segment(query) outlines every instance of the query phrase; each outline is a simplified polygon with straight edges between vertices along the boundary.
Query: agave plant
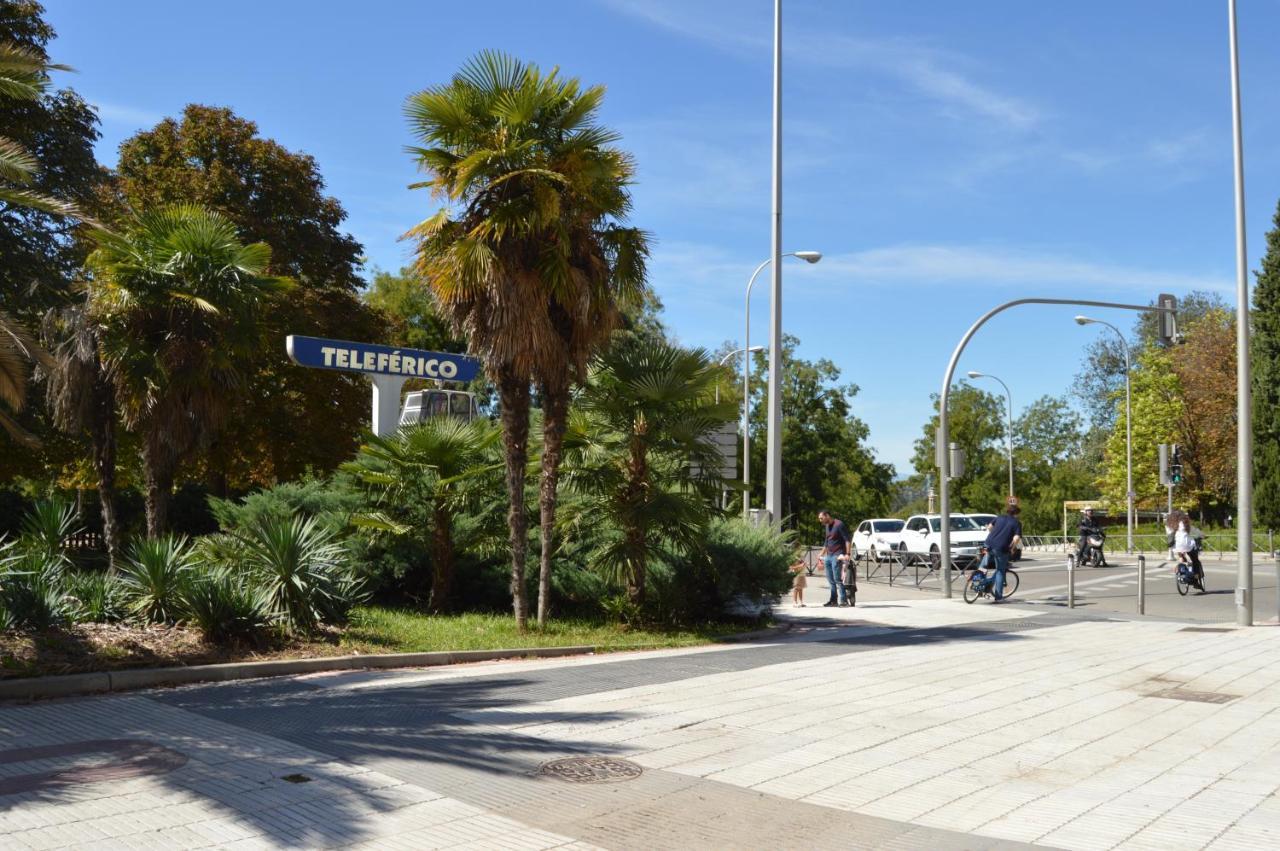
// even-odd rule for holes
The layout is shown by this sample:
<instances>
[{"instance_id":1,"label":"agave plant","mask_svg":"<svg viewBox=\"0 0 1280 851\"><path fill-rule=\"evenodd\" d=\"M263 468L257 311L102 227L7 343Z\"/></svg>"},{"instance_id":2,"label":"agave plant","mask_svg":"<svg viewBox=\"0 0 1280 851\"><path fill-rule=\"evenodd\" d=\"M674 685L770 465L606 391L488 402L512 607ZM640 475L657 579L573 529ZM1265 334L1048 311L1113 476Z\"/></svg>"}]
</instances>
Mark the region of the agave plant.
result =
<instances>
[{"instance_id":1,"label":"agave plant","mask_svg":"<svg viewBox=\"0 0 1280 851\"><path fill-rule=\"evenodd\" d=\"M179 619L182 612L182 591L192 567L191 550L186 536L165 535L158 538L138 540L131 549L120 575L133 614L152 622L172 623Z\"/></svg>"},{"instance_id":2,"label":"agave plant","mask_svg":"<svg viewBox=\"0 0 1280 851\"><path fill-rule=\"evenodd\" d=\"M8 629L31 629L42 630L65 624L71 619L73 607L61 588L63 563L58 559L40 552L18 548L16 555L8 555L0 565L0 609L4 610L0 620L0 627Z\"/></svg>"},{"instance_id":3,"label":"agave plant","mask_svg":"<svg viewBox=\"0 0 1280 851\"><path fill-rule=\"evenodd\" d=\"M239 534L244 546L244 562L269 597L272 611L290 631L297 633L311 632L337 612L345 612L359 595L359 585L354 581L348 551L336 536L336 532L313 517L284 520L264 518Z\"/></svg>"},{"instance_id":4,"label":"agave plant","mask_svg":"<svg viewBox=\"0 0 1280 851\"><path fill-rule=\"evenodd\" d=\"M77 622L108 623L124 620L130 611L125 587L116 575L100 572L79 571L66 574L63 585L73 618Z\"/></svg>"},{"instance_id":5,"label":"agave plant","mask_svg":"<svg viewBox=\"0 0 1280 851\"><path fill-rule=\"evenodd\" d=\"M70 559L66 552L65 546L66 540L81 531L78 514L74 504L57 496L35 502L22 521L18 543L20 549L41 553L65 566L70 564Z\"/></svg>"},{"instance_id":6,"label":"agave plant","mask_svg":"<svg viewBox=\"0 0 1280 851\"><path fill-rule=\"evenodd\" d=\"M260 636L274 621L270 594L245 575L226 568L213 568L199 573L183 589L182 598L188 617L201 631L206 640L215 643L252 640Z\"/></svg>"}]
</instances>

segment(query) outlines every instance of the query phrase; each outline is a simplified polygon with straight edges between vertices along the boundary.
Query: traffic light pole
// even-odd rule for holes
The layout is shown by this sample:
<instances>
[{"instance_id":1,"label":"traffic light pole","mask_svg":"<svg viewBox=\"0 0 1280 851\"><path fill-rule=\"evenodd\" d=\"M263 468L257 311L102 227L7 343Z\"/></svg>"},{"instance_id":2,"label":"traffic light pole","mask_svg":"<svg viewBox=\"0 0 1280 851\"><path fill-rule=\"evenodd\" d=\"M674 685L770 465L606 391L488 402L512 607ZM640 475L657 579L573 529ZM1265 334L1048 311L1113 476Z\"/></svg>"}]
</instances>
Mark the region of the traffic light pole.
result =
<instances>
[{"instance_id":1,"label":"traffic light pole","mask_svg":"<svg viewBox=\"0 0 1280 851\"><path fill-rule=\"evenodd\" d=\"M1176 300L1162 295L1158 306L1069 299L1033 298L1016 299L997 306L980 317L965 333L953 352L943 377L939 401L939 426L937 430L935 451L940 447L949 447L948 401L950 389L959 360L969 341L984 324L996 315L1016 306L1031 304L1101 307L1141 312L1152 311L1158 314L1172 316L1176 314ZM936 452L939 467L940 561L942 592L944 598L951 598L950 505L951 453L947 451Z\"/></svg>"}]
</instances>

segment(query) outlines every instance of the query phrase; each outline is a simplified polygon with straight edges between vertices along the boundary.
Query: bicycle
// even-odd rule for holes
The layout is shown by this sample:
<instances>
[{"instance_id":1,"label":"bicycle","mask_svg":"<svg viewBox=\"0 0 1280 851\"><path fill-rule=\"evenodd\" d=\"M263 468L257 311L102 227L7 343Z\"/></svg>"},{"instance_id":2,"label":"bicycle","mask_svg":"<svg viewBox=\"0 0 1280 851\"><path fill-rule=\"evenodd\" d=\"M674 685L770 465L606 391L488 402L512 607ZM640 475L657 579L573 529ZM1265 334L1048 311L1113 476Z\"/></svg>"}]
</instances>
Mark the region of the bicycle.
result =
<instances>
[{"instance_id":1,"label":"bicycle","mask_svg":"<svg viewBox=\"0 0 1280 851\"><path fill-rule=\"evenodd\" d=\"M1192 588L1197 588L1204 594L1206 590L1203 577L1197 578L1194 569L1190 563L1180 560L1175 571L1175 582L1179 596L1186 596Z\"/></svg>"},{"instance_id":2,"label":"bicycle","mask_svg":"<svg viewBox=\"0 0 1280 851\"><path fill-rule=\"evenodd\" d=\"M973 573L965 582L963 596L966 603L971 604L981 596L993 597L994 573L989 574L980 569L975 569ZM1009 599L1018 589L1020 582L1019 576L1014 569L1010 568L1005 571L1005 582L1002 599Z\"/></svg>"}]
</instances>

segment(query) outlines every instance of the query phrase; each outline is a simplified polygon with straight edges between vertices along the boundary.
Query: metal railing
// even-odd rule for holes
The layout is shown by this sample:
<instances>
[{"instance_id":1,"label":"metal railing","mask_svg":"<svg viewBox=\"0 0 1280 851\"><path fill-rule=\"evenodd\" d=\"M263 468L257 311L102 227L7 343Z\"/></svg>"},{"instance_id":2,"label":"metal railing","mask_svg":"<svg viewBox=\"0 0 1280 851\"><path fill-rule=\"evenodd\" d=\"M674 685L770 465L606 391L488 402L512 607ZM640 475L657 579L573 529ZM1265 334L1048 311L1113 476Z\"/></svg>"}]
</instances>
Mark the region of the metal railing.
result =
<instances>
[{"instance_id":1,"label":"metal railing","mask_svg":"<svg viewBox=\"0 0 1280 851\"><path fill-rule=\"evenodd\" d=\"M1079 536L1045 535L1028 535L1023 538L1023 550L1029 552L1074 552L1078 546ZM1220 559L1226 553L1235 553L1238 549L1238 539L1232 532L1210 532L1203 537L1202 552L1216 553ZM1148 533L1134 535L1135 554L1152 554L1165 553L1169 550L1166 535ZM1270 558L1276 558L1274 535L1270 532L1254 534L1254 552ZM1123 552L1124 542L1123 537L1113 532L1109 534L1107 549L1112 552Z\"/></svg>"}]
</instances>

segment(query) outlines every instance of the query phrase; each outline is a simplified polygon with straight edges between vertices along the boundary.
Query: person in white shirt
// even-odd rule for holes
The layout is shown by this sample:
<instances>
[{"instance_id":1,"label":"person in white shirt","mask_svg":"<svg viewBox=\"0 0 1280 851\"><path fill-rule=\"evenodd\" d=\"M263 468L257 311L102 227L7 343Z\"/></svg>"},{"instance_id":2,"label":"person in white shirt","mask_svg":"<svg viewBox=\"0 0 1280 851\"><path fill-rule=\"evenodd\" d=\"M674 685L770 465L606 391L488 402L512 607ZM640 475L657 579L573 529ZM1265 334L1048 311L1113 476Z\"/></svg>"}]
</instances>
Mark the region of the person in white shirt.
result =
<instances>
[{"instance_id":1,"label":"person in white shirt","mask_svg":"<svg viewBox=\"0 0 1280 851\"><path fill-rule=\"evenodd\" d=\"M1189 561L1194 572L1196 584L1200 591L1204 592L1203 569L1198 554L1199 546L1198 539L1200 535L1199 530L1191 526L1190 520L1186 515L1182 515L1179 519L1174 535L1174 550L1180 561Z\"/></svg>"}]
</instances>

